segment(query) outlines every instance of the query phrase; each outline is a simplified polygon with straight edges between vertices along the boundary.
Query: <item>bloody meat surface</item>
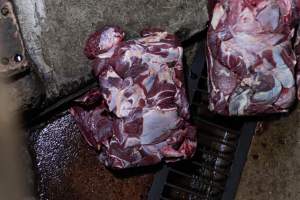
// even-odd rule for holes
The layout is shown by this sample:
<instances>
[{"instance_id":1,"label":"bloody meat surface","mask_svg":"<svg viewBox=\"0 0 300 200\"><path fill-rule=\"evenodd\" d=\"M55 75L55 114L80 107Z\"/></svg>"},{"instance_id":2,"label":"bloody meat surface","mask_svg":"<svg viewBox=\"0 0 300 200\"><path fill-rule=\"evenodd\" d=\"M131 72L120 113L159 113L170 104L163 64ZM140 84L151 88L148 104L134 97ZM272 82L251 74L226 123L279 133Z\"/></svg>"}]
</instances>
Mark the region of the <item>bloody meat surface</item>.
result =
<instances>
[{"instance_id":1,"label":"bloody meat surface","mask_svg":"<svg viewBox=\"0 0 300 200\"><path fill-rule=\"evenodd\" d=\"M282 0L275 1L271 0L221 0L215 5L208 35L208 57L207 55L210 99L210 110L223 115L249 115L287 112L289 108L294 101L296 91L295 86L294 69L296 62L294 52L292 48L291 41L294 32L292 10L293 10L292 1Z\"/></svg>"},{"instance_id":2,"label":"bloody meat surface","mask_svg":"<svg viewBox=\"0 0 300 200\"><path fill-rule=\"evenodd\" d=\"M189 115L187 98L184 86L182 56L182 47L175 36L159 29L146 29L141 32L141 38L124 41L124 33L119 27L107 26L91 35L87 41L84 54L93 61L93 71L99 82L99 89L92 90L83 97L77 100L70 111L77 123L86 141L100 152L99 159L107 166L113 168L125 168L155 164L163 160L169 162L192 157L196 148L196 129L188 123Z\"/></svg>"}]
</instances>

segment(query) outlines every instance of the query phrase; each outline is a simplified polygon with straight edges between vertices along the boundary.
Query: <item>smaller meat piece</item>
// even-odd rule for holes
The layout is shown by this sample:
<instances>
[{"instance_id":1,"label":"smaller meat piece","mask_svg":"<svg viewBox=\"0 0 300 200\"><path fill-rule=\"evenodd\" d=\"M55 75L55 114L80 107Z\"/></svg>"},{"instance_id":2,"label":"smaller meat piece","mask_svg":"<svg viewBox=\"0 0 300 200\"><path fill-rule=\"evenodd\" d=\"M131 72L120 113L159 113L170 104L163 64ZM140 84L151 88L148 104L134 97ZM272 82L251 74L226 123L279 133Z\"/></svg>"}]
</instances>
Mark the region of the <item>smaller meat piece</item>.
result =
<instances>
[{"instance_id":1,"label":"smaller meat piece","mask_svg":"<svg viewBox=\"0 0 300 200\"><path fill-rule=\"evenodd\" d=\"M293 11L292 1L282 0L219 0L214 9L207 41L208 51L207 55L210 101L209 109L223 115L250 115L287 112L294 101L295 97L295 81L294 74L296 59L291 43L291 39L294 35L292 9Z\"/></svg>"},{"instance_id":2,"label":"smaller meat piece","mask_svg":"<svg viewBox=\"0 0 300 200\"><path fill-rule=\"evenodd\" d=\"M83 97L77 100L71 109L71 113L76 121L86 141L100 152L99 158L106 166L117 169L156 164L162 160L170 162L193 157L196 147L196 129L187 122L189 118L188 104L184 87L182 60L182 48L175 36L159 29L146 29L141 32L141 38L123 42L125 34L119 27L111 27L107 26L92 34L87 41L85 52L86 56L92 60L93 71L99 82L100 88L92 90Z\"/></svg>"}]
</instances>

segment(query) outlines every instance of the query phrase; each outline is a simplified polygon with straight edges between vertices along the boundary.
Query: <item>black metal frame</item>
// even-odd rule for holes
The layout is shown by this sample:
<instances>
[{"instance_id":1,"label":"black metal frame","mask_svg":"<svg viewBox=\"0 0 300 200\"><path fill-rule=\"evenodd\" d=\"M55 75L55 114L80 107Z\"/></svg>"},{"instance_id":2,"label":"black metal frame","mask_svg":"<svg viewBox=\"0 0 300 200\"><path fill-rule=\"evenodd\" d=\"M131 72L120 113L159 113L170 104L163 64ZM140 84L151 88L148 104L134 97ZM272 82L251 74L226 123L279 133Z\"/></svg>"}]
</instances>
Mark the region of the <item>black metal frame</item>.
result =
<instances>
[{"instance_id":1,"label":"black metal frame","mask_svg":"<svg viewBox=\"0 0 300 200\"><path fill-rule=\"evenodd\" d=\"M223 195L222 200L229 200L234 199L237 191L241 176L243 169L247 159L248 153L250 147L257 123L255 122L249 122L244 125L242 129L242 133L239 139L238 146L237 146L235 154L233 163L232 163L230 175L227 180Z\"/></svg>"}]
</instances>

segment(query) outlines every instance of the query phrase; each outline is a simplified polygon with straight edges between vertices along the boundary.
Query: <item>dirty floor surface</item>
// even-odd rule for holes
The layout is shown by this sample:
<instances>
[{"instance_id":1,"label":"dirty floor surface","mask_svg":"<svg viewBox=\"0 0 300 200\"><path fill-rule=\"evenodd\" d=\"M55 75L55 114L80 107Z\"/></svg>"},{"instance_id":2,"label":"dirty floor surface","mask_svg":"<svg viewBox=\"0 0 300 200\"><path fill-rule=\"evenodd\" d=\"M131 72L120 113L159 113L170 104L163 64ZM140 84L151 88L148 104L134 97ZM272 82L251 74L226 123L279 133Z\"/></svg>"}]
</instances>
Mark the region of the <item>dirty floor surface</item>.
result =
<instances>
[{"instance_id":1,"label":"dirty floor surface","mask_svg":"<svg viewBox=\"0 0 300 200\"><path fill-rule=\"evenodd\" d=\"M143 175L136 169L130 174L125 173L121 174L113 173L106 169L97 159L97 153L87 145L81 136L77 127L71 117L68 113L63 113L54 119L47 122L46 125L41 125L32 132L30 147L33 155L33 162L37 175L36 180L39 196L41 200L49 199L56 200L94 200L111 200L120 199L141 200L145 199L152 182L152 172L147 172Z\"/></svg>"},{"instance_id":2,"label":"dirty floor surface","mask_svg":"<svg viewBox=\"0 0 300 200\"><path fill-rule=\"evenodd\" d=\"M252 145L245 168L243 173L236 200L296 200L300 199L300 105L298 105L297 109L291 113L288 117L284 117L279 120L269 123L267 129L261 134L255 135Z\"/></svg>"}]
</instances>

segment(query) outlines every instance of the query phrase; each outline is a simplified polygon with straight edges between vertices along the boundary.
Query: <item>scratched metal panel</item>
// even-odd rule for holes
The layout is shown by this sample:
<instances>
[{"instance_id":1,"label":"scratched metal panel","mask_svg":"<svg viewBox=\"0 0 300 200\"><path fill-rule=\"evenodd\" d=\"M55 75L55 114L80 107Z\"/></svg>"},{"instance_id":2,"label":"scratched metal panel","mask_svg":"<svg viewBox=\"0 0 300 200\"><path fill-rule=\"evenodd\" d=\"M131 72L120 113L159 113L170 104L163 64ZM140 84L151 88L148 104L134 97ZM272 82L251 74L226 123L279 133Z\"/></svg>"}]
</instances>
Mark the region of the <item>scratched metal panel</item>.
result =
<instances>
[{"instance_id":1,"label":"scratched metal panel","mask_svg":"<svg viewBox=\"0 0 300 200\"><path fill-rule=\"evenodd\" d=\"M0 71L1 75L7 76L14 75L23 71L28 68L28 62L26 58L24 45L22 39L18 23L17 22L16 16L14 12L13 6L11 2L7 0L0 0Z\"/></svg>"}]
</instances>

